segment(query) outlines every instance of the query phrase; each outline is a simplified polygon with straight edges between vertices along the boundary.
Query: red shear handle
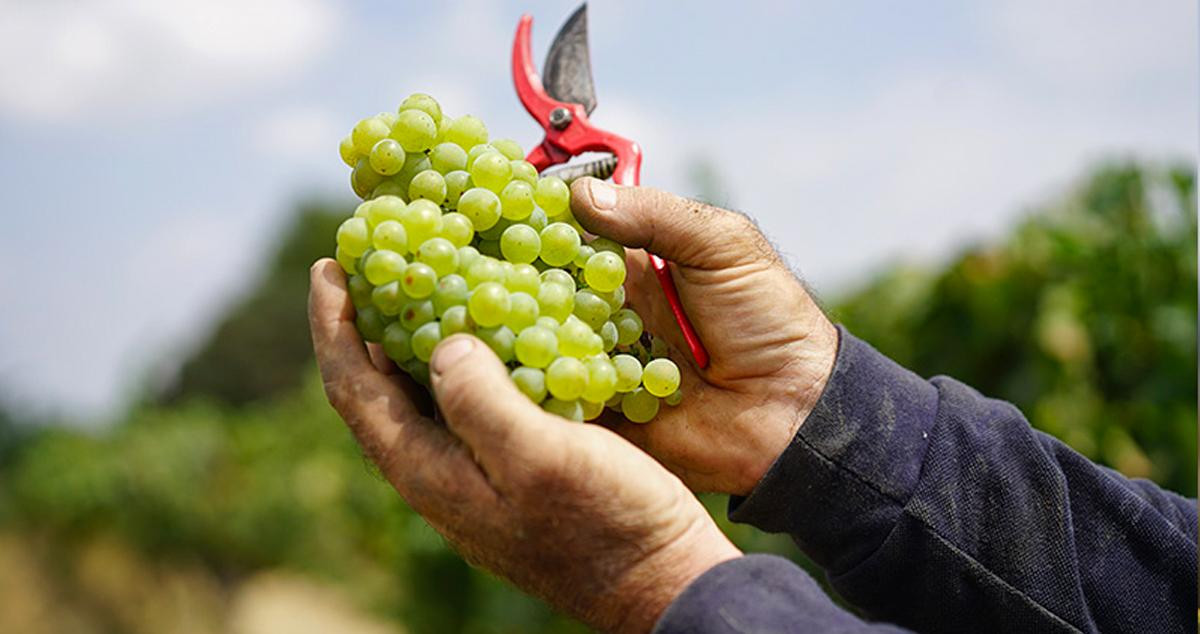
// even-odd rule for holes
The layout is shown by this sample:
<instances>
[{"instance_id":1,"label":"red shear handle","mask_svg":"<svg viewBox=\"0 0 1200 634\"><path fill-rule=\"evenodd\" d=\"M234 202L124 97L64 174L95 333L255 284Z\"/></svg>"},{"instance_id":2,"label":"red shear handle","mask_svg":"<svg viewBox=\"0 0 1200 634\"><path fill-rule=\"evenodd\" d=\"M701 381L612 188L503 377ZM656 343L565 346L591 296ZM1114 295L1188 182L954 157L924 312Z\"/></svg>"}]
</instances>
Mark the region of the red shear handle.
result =
<instances>
[{"instance_id":1,"label":"red shear handle","mask_svg":"<svg viewBox=\"0 0 1200 634\"><path fill-rule=\"evenodd\" d=\"M703 369L708 367L710 358L698 335L692 325L683 307L666 261L654 254L649 254L651 265L663 290L673 316L698 367ZM635 142L615 148L618 161L612 180L618 184L638 185L640 181L641 149Z\"/></svg>"}]
</instances>

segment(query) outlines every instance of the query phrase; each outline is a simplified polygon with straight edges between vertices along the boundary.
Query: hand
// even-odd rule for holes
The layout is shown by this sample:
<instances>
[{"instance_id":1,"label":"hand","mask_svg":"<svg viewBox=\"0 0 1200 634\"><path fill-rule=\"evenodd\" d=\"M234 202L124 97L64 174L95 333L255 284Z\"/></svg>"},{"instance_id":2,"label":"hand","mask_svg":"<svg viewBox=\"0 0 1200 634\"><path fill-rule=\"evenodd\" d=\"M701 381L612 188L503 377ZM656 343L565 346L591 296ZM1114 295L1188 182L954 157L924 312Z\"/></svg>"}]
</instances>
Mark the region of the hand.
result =
<instances>
[{"instance_id":1,"label":"hand","mask_svg":"<svg viewBox=\"0 0 1200 634\"><path fill-rule=\"evenodd\" d=\"M339 265L327 258L312 266L309 311L314 347L327 394L366 452L401 496L471 563L482 566L597 629L616 631L649 631L667 605L695 578L716 564L740 555L682 483L643 452L602 426L569 423L542 411L517 390L499 359L480 340L464 335L451 336L438 346L431 361L431 384L445 427L420 413L416 386L380 356L374 365L353 324L354 312Z\"/></svg>"},{"instance_id":2,"label":"hand","mask_svg":"<svg viewBox=\"0 0 1200 634\"><path fill-rule=\"evenodd\" d=\"M622 421L612 428L657 458L693 489L746 495L792 439L818 399L831 372L838 342L836 330L754 224L745 216L648 188L612 186L596 179L581 179L572 185L572 210L579 223L591 232L644 250L628 251L627 298L651 331L672 345L671 357L681 368L684 401L677 407L662 407L656 419L643 425ZM706 371L696 368L648 261L646 250L667 259L684 308L712 359Z\"/></svg>"}]
</instances>

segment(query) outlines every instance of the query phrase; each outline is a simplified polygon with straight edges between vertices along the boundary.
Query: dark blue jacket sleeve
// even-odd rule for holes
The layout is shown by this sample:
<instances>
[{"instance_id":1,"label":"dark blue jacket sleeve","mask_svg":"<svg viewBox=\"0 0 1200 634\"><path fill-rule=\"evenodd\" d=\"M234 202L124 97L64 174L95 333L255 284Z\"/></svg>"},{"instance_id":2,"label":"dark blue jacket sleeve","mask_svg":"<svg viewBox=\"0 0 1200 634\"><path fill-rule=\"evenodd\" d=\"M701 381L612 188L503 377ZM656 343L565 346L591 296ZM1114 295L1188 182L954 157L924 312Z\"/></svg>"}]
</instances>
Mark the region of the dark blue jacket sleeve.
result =
<instances>
[{"instance_id":1,"label":"dark blue jacket sleeve","mask_svg":"<svg viewBox=\"0 0 1200 634\"><path fill-rule=\"evenodd\" d=\"M1194 630L1197 604L1197 519L1195 502L1091 463L1058 441L1031 428L1020 412L1008 403L986 398L952 378L921 379L844 331L833 374L815 408L788 447L748 497L731 499L730 516L768 531L790 533L805 552L825 569L836 591L870 617L921 631L1158 632ZM812 581L799 569L746 556L702 575L671 607L659 624L662 631L683 631L671 619L709 617L763 624L745 631L800 631L815 603ZM838 629L876 627L839 619ZM696 604L722 597L716 613ZM768 579L771 588L757 587L755 579ZM791 611L781 597L795 599ZM715 626L711 631L743 631Z\"/></svg>"}]
</instances>

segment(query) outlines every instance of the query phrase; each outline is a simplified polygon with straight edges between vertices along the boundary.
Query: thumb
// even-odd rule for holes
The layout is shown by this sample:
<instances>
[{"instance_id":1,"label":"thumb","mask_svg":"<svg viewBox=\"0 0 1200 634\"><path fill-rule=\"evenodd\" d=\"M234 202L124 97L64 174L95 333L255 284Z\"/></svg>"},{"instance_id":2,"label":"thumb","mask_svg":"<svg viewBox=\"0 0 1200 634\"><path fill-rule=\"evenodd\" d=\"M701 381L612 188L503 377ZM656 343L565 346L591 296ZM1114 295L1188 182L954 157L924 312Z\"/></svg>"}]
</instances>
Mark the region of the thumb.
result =
<instances>
[{"instance_id":1,"label":"thumb","mask_svg":"<svg viewBox=\"0 0 1200 634\"><path fill-rule=\"evenodd\" d=\"M727 268L758 259L773 250L751 220L744 215L647 187L618 186L593 178L581 178L571 184L571 205L574 216L584 228L597 235L607 237L627 246L644 249L680 265L706 269Z\"/></svg>"},{"instance_id":2,"label":"thumb","mask_svg":"<svg viewBox=\"0 0 1200 634\"><path fill-rule=\"evenodd\" d=\"M474 336L459 334L442 341L435 350L431 360L431 382L435 398L449 429L469 447L489 473L513 461L515 456L527 456L540 451L556 428L549 416L520 392L510 378L505 367L488 346Z\"/></svg>"}]
</instances>

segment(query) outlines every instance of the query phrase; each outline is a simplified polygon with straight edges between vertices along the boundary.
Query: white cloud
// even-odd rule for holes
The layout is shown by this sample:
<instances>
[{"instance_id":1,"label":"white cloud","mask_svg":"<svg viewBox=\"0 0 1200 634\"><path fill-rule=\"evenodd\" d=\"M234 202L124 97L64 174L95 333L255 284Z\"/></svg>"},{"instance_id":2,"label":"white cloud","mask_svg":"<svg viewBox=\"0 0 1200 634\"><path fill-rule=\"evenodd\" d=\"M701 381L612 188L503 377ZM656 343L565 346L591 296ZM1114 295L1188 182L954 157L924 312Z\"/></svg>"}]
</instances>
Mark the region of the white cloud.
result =
<instances>
[{"instance_id":1,"label":"white cloud","mask_svg":"<svg viewBox=\"0 0 1200 634\"><path fill-rule=\"evenodd\" d=\"M331 42L339 18L325 0L102 0L83 3L46 0L38 2L4 2L0 31L0 113L24 121L66 121L86 113L90 120L100 113L138 113L154 107L207 102L231 89L290 74Z\"/></svg>"},{"instance_id":2,"label":"white cloud","mask_svg":"<svg viewBox=\"0 0 1200 634\"><path fill-rule=\"evenodd\" d=\"M331 112L317 106L288 106L265 117L254 126L251 141L255 151L274 160L303 163L318 159L322 165L329 163L329 159L336 159L336 144L346 132L348 125L340 125Z\"/></svg>"}]
</instances>

